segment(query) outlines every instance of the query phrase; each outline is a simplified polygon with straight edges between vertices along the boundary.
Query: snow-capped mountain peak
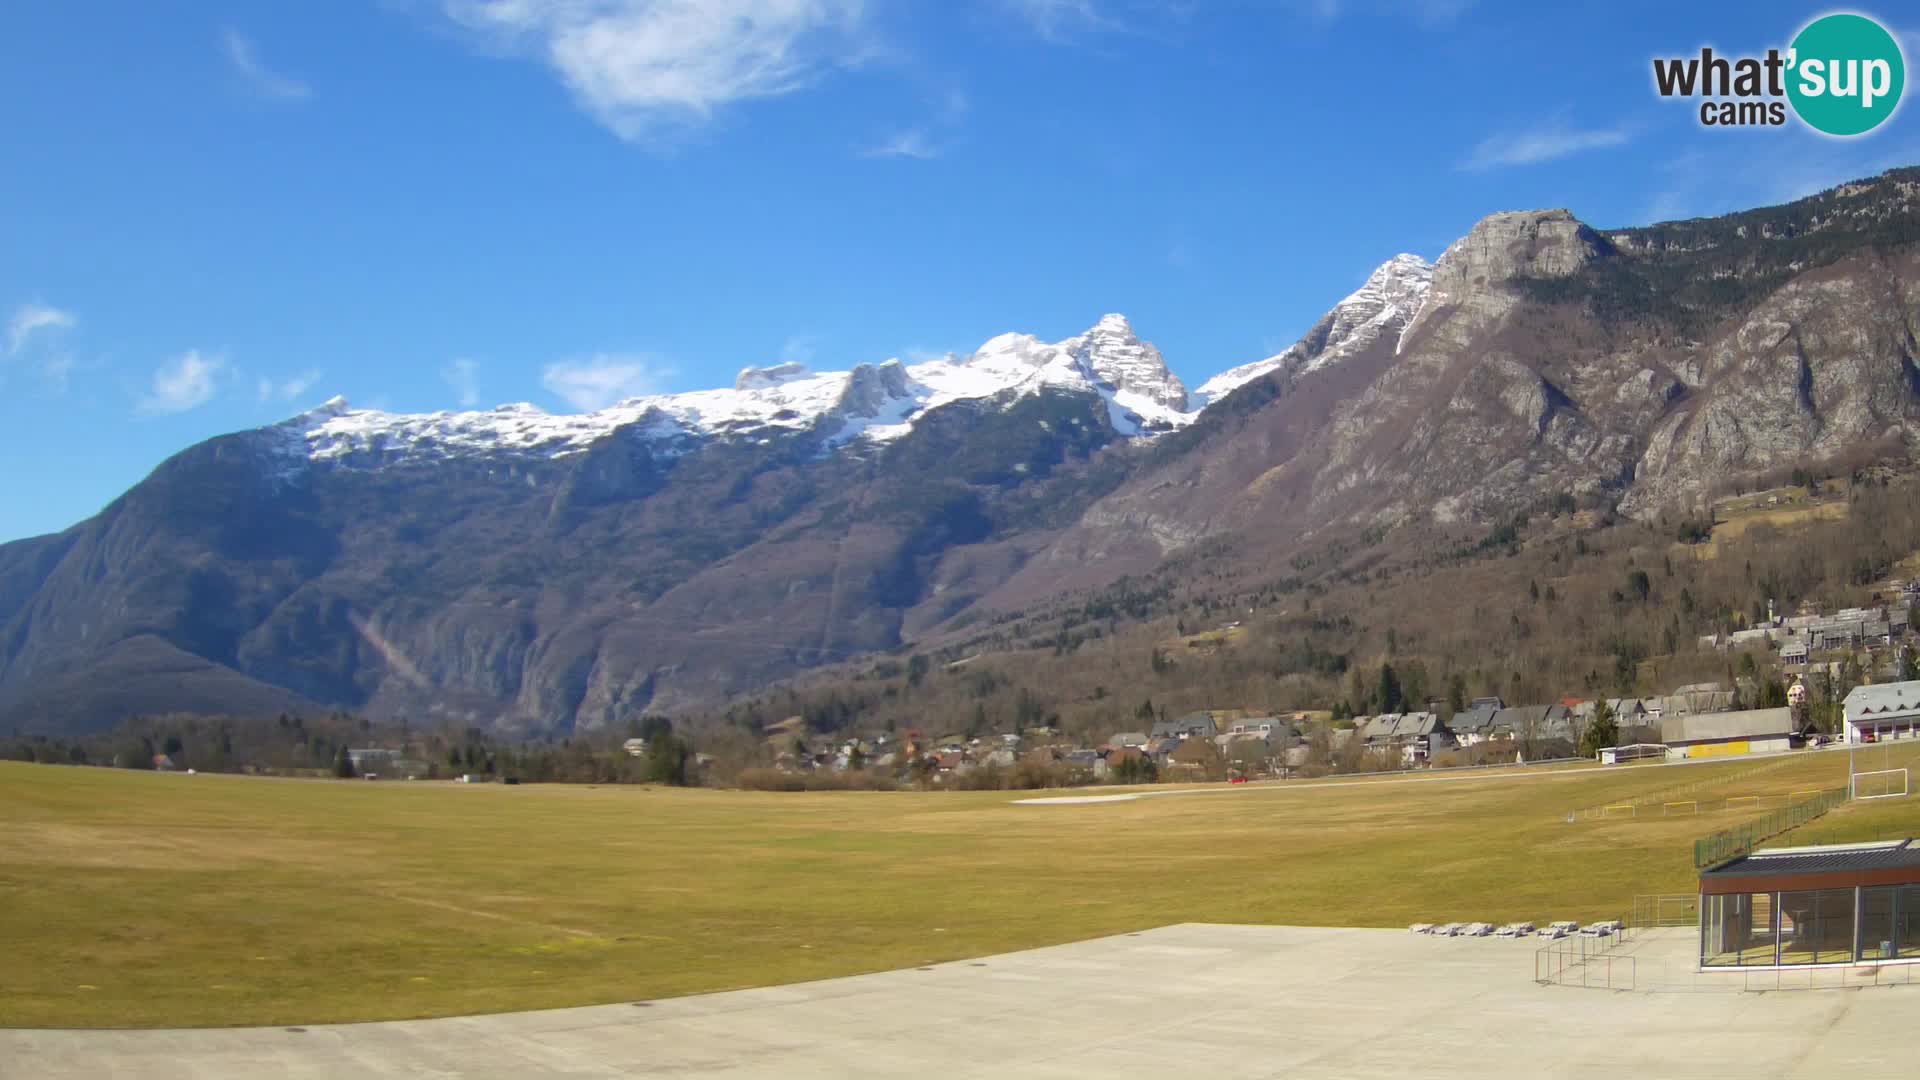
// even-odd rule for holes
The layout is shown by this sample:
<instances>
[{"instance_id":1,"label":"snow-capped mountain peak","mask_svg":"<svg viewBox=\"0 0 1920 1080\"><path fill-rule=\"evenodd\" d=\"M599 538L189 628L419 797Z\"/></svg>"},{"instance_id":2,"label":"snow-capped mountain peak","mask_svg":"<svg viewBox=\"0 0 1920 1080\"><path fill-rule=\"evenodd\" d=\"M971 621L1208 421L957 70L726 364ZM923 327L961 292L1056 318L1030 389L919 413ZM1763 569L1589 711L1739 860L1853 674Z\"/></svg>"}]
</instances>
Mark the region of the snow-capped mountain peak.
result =
<instances>
[{"instance_id":1,"label":"snow-capped mountain peak","mask_svg":"<svg viewBox=\"0 0 1920 1080\"><path fill-rule=\"evenodd\" d=\"M836 372L814 372L796 361L741 370L731 388L636 397L595 412L553 415L527 403L480 411L397 414L352 408L340 397L280 425L303 439L308 458L360 465L473 453L505 452L557 457L580 452L614 430L631 427L669 451L715 437L757 438L812 429L836 446L857 441L879 443L907 434L918 414L956 401L1027 395L1049 388L1096 393L1106 400L1116 430L1129 436L1188 423L1185 389L1152 345L1139 340L1123 315L1108 315L1083 334L1051 344L1028 334L1001 334L965 357L951 355L910 365L895 359Z\"/></svg>"},{"instance_id":2,"label":"snow-capped mountain peak","mask_svg":"<svg viewBox=\"0 0 1920 1080\"><path fill-rule=\"evenodd\" d=\"M759 439L811 430L830 447L883 443L911 432L916 416L956 401L1016 398L1050 389L1096 394L1105 401L1113 428L1122 435L1141 436L1182 427L1230 390L1275 369L1299 374L1337 362L1408 326L1426 298L1434 267L1416 255L1399 255L1383 264L1287 351L1219 374L1190 393L1151 343L1141 340L1125 316L1108 313L1080 335L1048 343L1031 334L1007 333L992 337L967 356L950 355L906 365L897 359L830 372L817 372L796 361L742 369L729 388L635 397L594 412L555 415L525 402L482 411L400 414L353 409L339 397L276 427L287 434L289 454L365 468L403 460L495 453L557 457L579 453L617 429L634 432L663 453L681 453L709 439Z\"/></svg>"},{"instance_id":3,"label":"snow-capped mountain peak","mask_svg":"<svg viewBox=\"0 0 1920 1080\"><path fill-rule=\"evenodd\" d=\"M1360 287L1329 310L1297 343L1277 355L1232 368L1206 381L1193 393L1193 403L1200 408L1227 395L1235 388L1278 369L1294 375L1335 364L1367 348L1391 331L1398 349L1398 334L1413 321L1424 303L1432 283L1433 265L1417 255L1399 254L1377 267Z\"/></svg>"},{"instance_id":4,"label":"snow-capped mountain peak","mask_svg":"<svg viewBox=\"0 0 1920 1080\"><path fill-rule=\"evenodd\" d=\"M1094 327L1067 345L1081 361L1087 370L1122 393L1143 398L1162 408L1183 413L1188 409L1187 392L1181 381L1167 367L1162 356L1155 347L1138 339L1125 315L1109 314L1102 317Z\"/></svg>"}]
</instances>

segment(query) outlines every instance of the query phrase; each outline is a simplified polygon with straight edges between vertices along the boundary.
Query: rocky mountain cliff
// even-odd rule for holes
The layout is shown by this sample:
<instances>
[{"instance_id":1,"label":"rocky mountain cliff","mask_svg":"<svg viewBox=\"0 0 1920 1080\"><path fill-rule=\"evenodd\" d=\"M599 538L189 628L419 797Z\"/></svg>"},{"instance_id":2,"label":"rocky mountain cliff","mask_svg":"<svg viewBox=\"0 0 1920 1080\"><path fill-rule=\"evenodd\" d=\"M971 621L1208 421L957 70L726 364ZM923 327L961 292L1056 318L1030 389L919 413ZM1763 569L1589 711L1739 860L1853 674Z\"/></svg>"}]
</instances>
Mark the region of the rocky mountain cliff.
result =
<instances>
[{"instance_id":1,"label":"rocky mountain cliff","mask_svg":"<svg viewBox=\"0 0 1920 1080\"><path fill-rule=\"evenodd\" d=\"M654 709L720 699L819 664L914 643L1081 586L1098 586L1215 540L1266 566L1348 530L1486 526L1560 492L1643 516L1689 508L1726 477L1865 452L1909 461L1920 404L1914 329L1920 305L1920 172L1900 171L1791 204L1719 218L1600 232L1561 210L1493 214L1429 265L1412 255L1391 259L1288 349L1187 389L1118 315L1060 343L1003 334L966 357L817 374L793 364L743 371L731 389L634 399L598 413L555 417L528 406L411 417L355 410L338 401L279 425L211 440L177 455L95 518L57 535L0 546L0 726L56 731L104 727L135 711L253 712L332 707L550 730L599 727Z\"/></svg>"}]
</instances>

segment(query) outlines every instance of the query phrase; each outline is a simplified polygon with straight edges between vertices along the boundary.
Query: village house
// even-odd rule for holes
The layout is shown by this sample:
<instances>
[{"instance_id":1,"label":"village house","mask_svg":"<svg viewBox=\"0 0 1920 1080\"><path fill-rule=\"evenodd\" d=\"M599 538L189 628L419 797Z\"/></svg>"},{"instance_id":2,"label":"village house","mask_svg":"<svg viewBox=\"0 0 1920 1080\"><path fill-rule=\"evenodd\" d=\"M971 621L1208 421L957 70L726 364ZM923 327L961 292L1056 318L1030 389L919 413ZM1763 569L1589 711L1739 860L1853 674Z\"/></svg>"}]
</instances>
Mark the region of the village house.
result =
<instances>
[{"instance_id":1,"label":"village house","mask_svg":"<svg viewBox=\"0 0 1920 1080\"><path fill-rule=\"evenodd\" d=\"M1499 698L1477 699L1466 709L1454 715L1447 725L1461 746L1471 746L1490 741L1498 736L1493 721L1505 706Z\"/></svg>"},{"instance_id":2,"label":"village house","mask_svg":"<svg viewBox=\"0 0 1920 1080\"><path fill-rule=\"evenodd\" d=\"M1526 755L1530 743L1535 758L1569 755L1575 743L1571 711L1563 704L1512 707L1500 710L1492 719L1492 727L1497 732L1504 732L1522 744L1520 752Z\"/></svg>"},{"instance_id":3,"label":"village house","mask_svg":"<svg viewBox=\"0 0 1920 1080\"><path fill-rule=\"evenodd\" d=\"M1210 739L1219 733L1213 715L1205 711L1194 711L1175 719L1156 721L1149 735L1153 738L1180 738L1197 737Z\"/></svg>"},{"instance_id":4,"label":"village house","mask_svg":"<svg viewBox=\"0 0 1920 1080\"><path fill-rule=\"evenodd\" d=\"M1118 748L1132 748L1137 749L1146 747L1150 741L1149 734L1142 732L1124 732L1113 735L1109 742L1110 746Z\"/></svg>"},{"instance_id":5,"label":"village house","mask_svg":"<svg viewBox=\"0 0 1920 1080\"><path fill-rule=\"evenodd\" d=\"M1249 718L1236 722L1231 729L1231 735L1256 735L1273 748L1300 738L1300 732L1294 724L1276 717L1265 716Z\"/></svg>"},{"instance_id":6,"label":"village house","mask_svg":"<svg viewBox=\"0 0 1920 1080\"><path fill-rule=\"evenodd\" d=\"M1700 683L1682 686L1664 697L1651 699L1646 704L1648 715L1656 719L1702 713L1723 712L1733 708L1735 693L1718 683Z\"/></svg>"},{"instance_id":7,"label":"village house","mask_svg":"<svg viewBox=\"0 0 1920 1080\"><path fill-rule=\"evenodd\" d=\"M1153 738L1146 749L1159 765L1164 766L1170 763L1173 752L1177 750L1185 740L1175 737L1166 736Z\"/></svg>"}]
</instances>

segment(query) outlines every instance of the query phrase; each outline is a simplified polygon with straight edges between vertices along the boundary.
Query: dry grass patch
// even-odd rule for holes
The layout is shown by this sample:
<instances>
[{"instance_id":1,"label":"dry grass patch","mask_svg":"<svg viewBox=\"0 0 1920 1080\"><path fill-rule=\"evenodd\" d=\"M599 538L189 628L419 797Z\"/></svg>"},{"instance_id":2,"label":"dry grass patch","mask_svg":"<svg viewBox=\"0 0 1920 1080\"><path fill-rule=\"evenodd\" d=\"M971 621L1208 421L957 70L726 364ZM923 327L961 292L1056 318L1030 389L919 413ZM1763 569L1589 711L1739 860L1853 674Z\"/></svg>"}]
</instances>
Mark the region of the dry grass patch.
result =
<instances>
[{"instance_id":1,"label":"dry grass patch","mask_svg":"<svg viewBox=\"0 0 1920 1080\"><path fill-rule=\"evenodd\" d=\"M1678 769L1578 769L1425 782L1271 784L1112 804L1023 807L1007 792L785 794L616 788L283 782L3 764L0 788L0 1026L147 1026L316 1023L568 1006L771 984L939 962L1187 921L1394 926L1418 920L1596 918L1626 914L1635 894L1692 889L1691 839L1740 816L1567 824L1566 811L1739 767L1738 761ZM1844 784L1844 755L1820 753L1780 770L1782 787Z\"/></svg>"}]
</instances>

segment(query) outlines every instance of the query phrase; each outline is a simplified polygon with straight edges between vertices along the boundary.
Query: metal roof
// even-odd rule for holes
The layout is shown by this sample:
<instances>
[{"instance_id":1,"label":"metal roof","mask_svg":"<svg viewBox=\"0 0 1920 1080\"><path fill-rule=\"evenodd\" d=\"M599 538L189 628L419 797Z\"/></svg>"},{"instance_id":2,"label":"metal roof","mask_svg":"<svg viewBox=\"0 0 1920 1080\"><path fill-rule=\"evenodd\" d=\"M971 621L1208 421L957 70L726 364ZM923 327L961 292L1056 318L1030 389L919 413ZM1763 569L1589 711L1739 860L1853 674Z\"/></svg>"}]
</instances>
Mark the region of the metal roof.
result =
<instances>
[{"instance_id":1,"label":"metal roof","mask_svg":"<svg viewBox=\"0 0 1920 1080\"><path fill-rule=\"evenodd\" d=\"M1920 681L1911 681L1880 684L1858 686L1848 694L1843 703L1844 714L1850 723L1863 718L1872 719L1888 715L1903 716L1920 714Z\"/></svg>"},{"instance_id":2,"label":"metal roof","mask_svg":"<svg viewBox=\"0 0 1920 1080\"><path fill-rule=\"evenodd\" d=\"M1920 848L1910 839L1893 842L1759 850L1714 869L1702 871L1701 878L1767 877L1911 868L1920 871Z\"/></svg>"},{"instance_id":3,"label":"metal roof","mask_svg":"<svg viewBox=\"0 0 1920 1080\"><path fill-rule=\"evenodd\" d=\"M1730 712L1700 713L1663 716L1660 726L1662 740L1668 744L1787 735L1793 731L1793 723L1789 707Z\"/></svg>"}]
</instances>

